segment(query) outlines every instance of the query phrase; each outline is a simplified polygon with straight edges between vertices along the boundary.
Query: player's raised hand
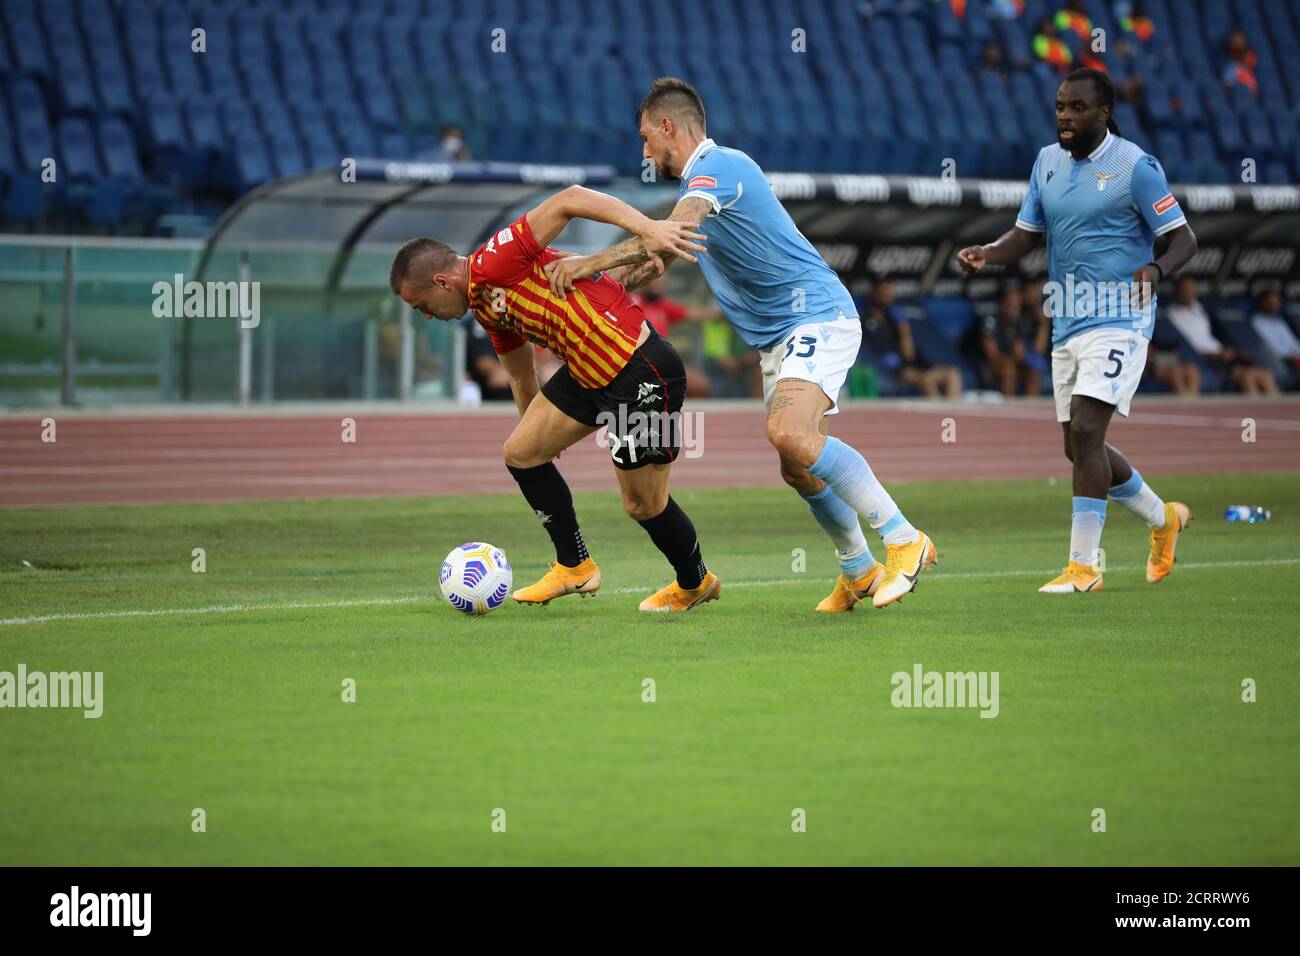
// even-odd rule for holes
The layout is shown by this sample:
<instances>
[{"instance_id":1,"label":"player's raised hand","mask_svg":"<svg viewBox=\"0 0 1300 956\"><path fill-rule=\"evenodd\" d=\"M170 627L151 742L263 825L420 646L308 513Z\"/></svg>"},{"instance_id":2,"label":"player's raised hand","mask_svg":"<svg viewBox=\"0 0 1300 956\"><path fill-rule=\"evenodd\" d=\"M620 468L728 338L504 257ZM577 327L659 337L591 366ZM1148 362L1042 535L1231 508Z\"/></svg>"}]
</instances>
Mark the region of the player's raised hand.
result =
<instances>
[{"instance_id":1,"label":"player's raised hand","mask_svg":"<svg viewBox=\"0 0 1300 956\"><path fill-rule=\"evenodd\" d=\"M698 226L691 223L674 220L652 220L649 226L639 234L652 258L664 255L672 255L694 263L697 257L691 252L706 252L705 246L694 240L704 241L708 238L697 230Z\"/></svg>"},{"instance_id":2,"label":"player's raised hand","mask_svg":"<svg viewBox=\"0 0 1300 956\"><path fill-rule=\"evenodd\" d=\"M983 246L977 245L964 248L957 255L957 263L963 271L969 274L973 274L981 270L987 262L987 257Z\"/></svg>"}]
</instances>

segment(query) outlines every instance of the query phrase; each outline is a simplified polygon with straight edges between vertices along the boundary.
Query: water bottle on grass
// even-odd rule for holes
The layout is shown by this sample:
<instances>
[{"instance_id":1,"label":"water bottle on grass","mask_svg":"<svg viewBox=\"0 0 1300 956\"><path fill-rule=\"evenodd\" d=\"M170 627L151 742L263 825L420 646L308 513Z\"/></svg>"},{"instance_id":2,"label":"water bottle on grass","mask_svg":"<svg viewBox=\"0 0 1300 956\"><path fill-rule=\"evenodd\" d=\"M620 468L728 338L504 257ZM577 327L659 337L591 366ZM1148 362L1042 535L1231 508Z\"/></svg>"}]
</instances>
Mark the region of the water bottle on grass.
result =
<instances>
[{"instance_id":1,"label":"water bottle on grass","mask_svg":"<svg viewBox=\"0 0 1300 956\"><path fill-rule=\"evenodd\" d=\"M1225 521L1231 523L1246 523L1253 524L1268 521L1271 515L1270 511L1261 506L1231 505L1226 509L1224 517Z\"/></svg>"}]
</instances>

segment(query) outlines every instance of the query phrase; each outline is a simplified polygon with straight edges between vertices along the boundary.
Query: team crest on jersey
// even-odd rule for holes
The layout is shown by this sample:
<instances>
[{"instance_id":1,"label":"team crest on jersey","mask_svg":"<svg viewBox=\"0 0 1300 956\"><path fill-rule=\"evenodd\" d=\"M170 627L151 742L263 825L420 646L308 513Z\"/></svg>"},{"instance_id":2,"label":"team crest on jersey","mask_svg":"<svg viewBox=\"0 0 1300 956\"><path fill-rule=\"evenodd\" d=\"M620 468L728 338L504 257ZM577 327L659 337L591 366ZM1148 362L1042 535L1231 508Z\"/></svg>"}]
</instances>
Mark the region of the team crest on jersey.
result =
<instances>
[{"instance_id":1,"label":"team crest on jersey","mask_svg":"<svg viewBox=\"0 0 1300 956\"><path fill-rule=\"evenodd\" d=\"M717 187L717 181L715 177L704 175L693 177L688 184L688 189L705 188L712 189Z\"/></svg>"},{"instance_id":2,"label":"team crest on jersey","mask_svg":"<svg viewBox=\"0 0 1300 956\"><path fill-rule=\"evenodd\" d=\"M1161 215L1178 203L1172 193L1170 193L1153 203L1153 209L1157 215Z\"/></svg>"},{"instance_id":3,"label":"team crest on jersey","mask_svg":"<svg viewBox=\"0 0 1300 956\"><path fill-rule=\"evenodd\" d=\"M1110 173L1094 172L1093 175L1098 179L1098 192L1104 191L1107 182L1116 176L1116 173Z\"/></svg>"}]
</instances>

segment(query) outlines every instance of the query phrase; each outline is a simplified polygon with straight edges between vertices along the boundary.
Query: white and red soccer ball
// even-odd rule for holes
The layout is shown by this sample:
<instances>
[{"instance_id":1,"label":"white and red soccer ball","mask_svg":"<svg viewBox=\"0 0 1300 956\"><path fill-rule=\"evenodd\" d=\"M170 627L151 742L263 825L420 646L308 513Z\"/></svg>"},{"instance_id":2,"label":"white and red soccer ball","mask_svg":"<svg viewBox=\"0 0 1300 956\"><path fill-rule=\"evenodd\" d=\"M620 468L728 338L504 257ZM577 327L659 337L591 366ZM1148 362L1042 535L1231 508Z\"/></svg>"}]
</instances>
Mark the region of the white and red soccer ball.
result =
<instances>
[{"instance_id":1,"label":"white and red soccer ball","mask_svg":"<svg viewBox=\"0 0 1300 956\"><path fill-rule=\"evenodd\" d=\"M512 569L503 551L487 543L468 542L451 551L442 564L439 577L442 594L454 608L468 615L482 615L499 607L508 595L512 581Z\"/></svg>"}]
</instances>

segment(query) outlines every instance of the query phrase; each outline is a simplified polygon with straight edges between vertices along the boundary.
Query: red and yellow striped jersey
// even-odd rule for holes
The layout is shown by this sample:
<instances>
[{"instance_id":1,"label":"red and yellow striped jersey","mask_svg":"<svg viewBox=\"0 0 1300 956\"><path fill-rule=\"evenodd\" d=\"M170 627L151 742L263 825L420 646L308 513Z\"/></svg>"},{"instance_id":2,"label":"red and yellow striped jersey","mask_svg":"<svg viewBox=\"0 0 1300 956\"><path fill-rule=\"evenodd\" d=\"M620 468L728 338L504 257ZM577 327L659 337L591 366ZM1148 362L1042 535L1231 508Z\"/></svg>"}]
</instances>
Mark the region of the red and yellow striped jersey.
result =
<instances>
[{"instance_id":1,"label":"red and yellow striped jersey","mask_svg":"<svg viewBox=\"0 0 1300 956\"><path fill-rule=\"evenodd\" d=\"M631 360L645 317L620 283L602 274L578 281L565 299L552 295L542 266L560 257L554 249L539 247L524 216L497 233L471 255L468 289L469 303L477 321L489 332L497 355L508 353L529 341L545 347L566 364L574 380L584 388L604 388Z\"/></svg>"}]
</instances>

